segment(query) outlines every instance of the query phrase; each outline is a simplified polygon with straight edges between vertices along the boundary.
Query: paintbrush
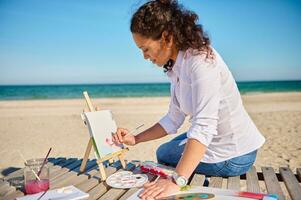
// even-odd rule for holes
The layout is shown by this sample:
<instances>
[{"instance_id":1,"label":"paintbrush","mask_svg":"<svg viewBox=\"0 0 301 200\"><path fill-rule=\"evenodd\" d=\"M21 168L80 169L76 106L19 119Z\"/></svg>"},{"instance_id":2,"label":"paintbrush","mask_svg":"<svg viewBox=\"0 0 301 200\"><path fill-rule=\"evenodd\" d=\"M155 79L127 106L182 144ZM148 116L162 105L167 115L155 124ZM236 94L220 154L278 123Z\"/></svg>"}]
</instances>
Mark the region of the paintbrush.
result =
<instances>
[{"instance_id":1,"label":"paintbrush","mask_svg":"<svg viewBox=\"0 0 301 200\"><path fill-rule=\"evenodd\" d=\"M20 156L23 160L26 166L27 165L28 167L28 164L26 160L19 150L18 151L18 152ZM39 177L33 169L31 169L31 170L36 178L40 181L40 178Z\"/></svg>"},{"instance_id":2,"label":"paintbrush","mask_svg":"<svg viewBox=\"0 0 301 200\"><path fill-rule=\"evenodd\" d=\"M135 128L130 130L129 133L132 133L136 131L145 125L143 124L139 125L139 126Z\"/></svg>"},{"instance_id":3,"label":"paintbrush","mask_svg":"<svg viewBox=\"0 0 301 200\"><path fill-rule=\"evenodd\" d=\"M132 129L129 131L128 132L128 133L132 133L136 131L140 128L144 126L144 124L142 124L138 126L137 127ZM117 133L112 132L111 131L112 136L116 135L118 133L116 132Z\"/></svg>"},{"instance_id":4,"label":"paintbrush","mask_svg":"<svg viewBox=\"0 0 301 200\"><path fill-rule=\"evenodd\" d=\"M153 182L156 183L159 179L161 176L159 174Z\"/></svg>"},{"instance_id":5,"label":"paintbrush","mask_svg":"<svg viewBox=\"0 0 301 200\"><path fill-rule=\"evenodd\" d=\"M40 169L37 175L39 176L43 168L47 161L49 155L52 149L53 148L50 148L45 158L44 159L44 160Z\"/></svg>"}]
</instances>

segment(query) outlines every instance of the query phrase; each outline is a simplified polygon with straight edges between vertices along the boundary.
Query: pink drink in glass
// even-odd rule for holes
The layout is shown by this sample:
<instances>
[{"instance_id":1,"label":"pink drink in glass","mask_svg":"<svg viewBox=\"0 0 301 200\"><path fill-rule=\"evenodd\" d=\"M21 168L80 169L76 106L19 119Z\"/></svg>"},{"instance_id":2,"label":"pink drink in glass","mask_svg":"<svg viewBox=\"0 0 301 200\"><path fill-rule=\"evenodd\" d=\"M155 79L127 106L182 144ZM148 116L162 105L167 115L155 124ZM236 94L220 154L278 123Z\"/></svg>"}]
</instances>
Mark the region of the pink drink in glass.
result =
<instances>
[{"instance_id":1,"label":"pink drink in glass","mask_svg":"<svg viewBox=\"0 0 301 200\"><path fill-rule=\"evenodd\" d=\"M38 193L43 191L47 191L49 188L49 179L41 179L40 181L38 180L32 180L25 183L25 190L26 194L33 194Z\"/></svg>"}]
</instances>

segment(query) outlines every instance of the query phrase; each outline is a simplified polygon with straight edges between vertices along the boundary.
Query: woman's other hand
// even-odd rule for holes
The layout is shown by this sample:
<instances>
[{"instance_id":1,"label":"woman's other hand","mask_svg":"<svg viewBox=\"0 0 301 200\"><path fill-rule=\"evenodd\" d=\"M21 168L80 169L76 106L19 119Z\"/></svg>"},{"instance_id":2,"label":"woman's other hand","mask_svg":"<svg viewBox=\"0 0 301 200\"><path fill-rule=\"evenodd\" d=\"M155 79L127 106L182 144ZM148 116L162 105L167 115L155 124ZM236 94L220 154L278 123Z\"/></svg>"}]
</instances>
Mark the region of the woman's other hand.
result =
<instances>
[{"instance_id":1,"label":"woman's other hand","mask_svg":"<svg viewBox=\"0 0 301 200\"><path fill-rule=\"evenodd\" d=\"M149 182L144 185L144 191L138 196L143 200L150 200L163 198L171 195L179 191L180 191L180 187L173 182L172 180L168 179L161 178L157 181Z\"/></svg>"},{"instance_id":2,"label":"woman's other hand","mask_svg":"<svg viewBox=\"0 0 301 200\"><path fill-rule=\"evenodd\" d=\"M112 140L115 144L119 145L120 144L124 144L132 146L136 144L135 136L133 134L129 133L127 129L121 128L117 128L117 130L115 134L112 134Z\"/></svg>"}]
</instances>

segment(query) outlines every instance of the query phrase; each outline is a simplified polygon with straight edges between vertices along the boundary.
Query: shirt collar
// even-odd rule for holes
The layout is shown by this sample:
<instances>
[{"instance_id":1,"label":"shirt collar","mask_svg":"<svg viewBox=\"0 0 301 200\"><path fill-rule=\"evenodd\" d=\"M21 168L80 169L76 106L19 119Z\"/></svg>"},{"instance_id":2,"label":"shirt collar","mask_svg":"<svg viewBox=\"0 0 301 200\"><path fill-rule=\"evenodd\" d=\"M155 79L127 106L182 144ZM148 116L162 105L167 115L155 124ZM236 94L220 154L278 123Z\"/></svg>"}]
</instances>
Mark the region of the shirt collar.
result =
<instances>
[{"instance_id":1,"label":"shirt collar","mask_svg":"<svg viewBox=\"0 0 301 200\"><path fill-rule=\"evenodd\" d=\"M180 67L184 56L184 52L183 51L179 51L175 62L171 70L167 72L167 74L170 78L173 74L178 74L179 70L179 66Z\"/></svg>"}]
</instances>

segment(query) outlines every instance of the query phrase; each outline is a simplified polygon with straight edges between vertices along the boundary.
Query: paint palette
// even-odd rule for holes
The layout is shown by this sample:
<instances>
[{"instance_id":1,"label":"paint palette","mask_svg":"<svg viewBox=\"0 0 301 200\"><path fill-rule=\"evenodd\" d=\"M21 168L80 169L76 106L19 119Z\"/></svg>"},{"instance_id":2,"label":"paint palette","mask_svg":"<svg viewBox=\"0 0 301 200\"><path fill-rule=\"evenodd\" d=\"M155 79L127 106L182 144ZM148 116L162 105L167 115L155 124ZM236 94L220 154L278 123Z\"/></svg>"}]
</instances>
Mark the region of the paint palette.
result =
<instances>
[{"instance_id":1,"label":"paint palette","mask_svg":"<svg viewBox=\"0 0 301 200\"><path fill-rule=\"evenodd\" d=\"M110 186L114 188L121 188L121 189L137 187L142 187L144 183L145 183L149 180L148 179L147 175L143 174L133 174L132 172L128 171L121 171L123 172L118 172L114 174L113 174L106 179L106 183Z\"/></svg>"}]
</instances>

